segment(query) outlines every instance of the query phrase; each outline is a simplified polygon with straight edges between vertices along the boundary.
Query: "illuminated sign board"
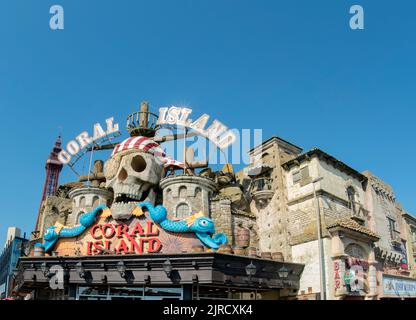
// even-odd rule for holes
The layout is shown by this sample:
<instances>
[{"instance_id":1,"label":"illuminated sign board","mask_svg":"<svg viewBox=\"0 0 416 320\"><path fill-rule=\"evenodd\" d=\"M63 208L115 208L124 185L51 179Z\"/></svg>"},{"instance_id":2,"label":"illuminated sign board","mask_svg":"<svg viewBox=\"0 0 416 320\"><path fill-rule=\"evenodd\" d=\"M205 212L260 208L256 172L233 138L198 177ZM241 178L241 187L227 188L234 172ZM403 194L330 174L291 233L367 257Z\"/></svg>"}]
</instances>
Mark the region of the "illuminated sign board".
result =
<instances>
[{"instance_id":1,"label":"illuminated sign board","mask_svg":"<svg viewBox=\"0 0 416 320\"><path fill-rule=\"evenodd\" d=\"M68 164L73 156L77 155L80 150L86 147L95 141L102 138L119 132L119 125L114 123L114 118L113 117L106 119L107 130L105 132L102 127L99 123L94 124L93 129L93 134L91 137L87 131L80 133L75 139L68 142L66 146L66 150L62 150L58 155L58 160L63 164Z\"/></svg>"},{"instance_id":2,"label":"illuminated sign board","mask_svg":"<svg viewBox=\"0 0 416 320\"><path fill-rule=\"evenodd\" d=\"M148 217L133 218L127 221L122 222L106 218L100 218L90 227L77 237L73 238L60 238L53 249L59 256L90 256L106 254L118 255L131 254L170 253L174 253L191 252L193 246L201 246L200 240L192 234L167 232L161 228Z\"/></svg>"},{"instance_id":3,"label":"illuminated sign board","mask_svg":"<svg viewBox=\"0 0 416 320\"><path fill-rule=\"evenodd\" d=\"M416 297L416 280L407 279L396 277L385 275L383 275L383 293L385 296L408 297Z\"/></svg>"},{"instance_id":4,"label":"illuminated sign board","mask_svg":"<svg viewBox=\"0 0 416 320\"><path fill-rule=\"evenodd\" d=\"M189 118L190 114L192 113L192 109L181 107L172 106L159 109L159 115L158 124L179 125L194 130L214 143L218 148L224 149L231 145L236 139L236 135L218 120L213 120L213 121L206 130L205 128L210 117L208 114L204 114L194 121Z\"/></svg>"},{"instance_id":5,"label":"illuminated sign board","mask_svg":"<svg viewBox=\"0 0 416 320\"><path fill-rule=\"evenodd\" d=\"M144 224L137 222L131 226L123 223L119 224L111 223L97 224L91 227L90 234L94 241L87 241L87 246L86 255L102 254L104 252L114 252L118 254L129 253L133 254L152 253L158 252L161 250L162 244L158 236L160 231L152 221L148 221Z\"/></svg>"}]
</instances>

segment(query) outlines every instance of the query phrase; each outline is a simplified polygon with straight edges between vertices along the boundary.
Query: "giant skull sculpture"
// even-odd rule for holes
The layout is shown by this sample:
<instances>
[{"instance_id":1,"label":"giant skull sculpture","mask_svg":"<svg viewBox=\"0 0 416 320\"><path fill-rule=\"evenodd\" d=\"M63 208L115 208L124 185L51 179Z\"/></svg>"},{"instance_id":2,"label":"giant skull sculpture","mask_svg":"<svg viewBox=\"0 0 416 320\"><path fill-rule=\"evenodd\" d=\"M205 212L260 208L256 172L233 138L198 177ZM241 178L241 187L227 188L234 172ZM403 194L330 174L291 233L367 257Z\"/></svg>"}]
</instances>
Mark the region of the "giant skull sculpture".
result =
<instances>
[{"instance_id":1,"label":"giant skull sculpture","mask_svg":"<svg viewBox=\"0 0 416 320\"><path fill-rule=\"evenodd\" d=\"M114 197L111 209L111 214L114 219L126 219L130 218L134 209L139 202L148 201L154 204L156 194L153 188L158 185L164 172L163 164L155 155L136 149L129 149L115 154L106 162L104 171L106 179L106 187L114 192Z\"/></svg>"}]
</instances>

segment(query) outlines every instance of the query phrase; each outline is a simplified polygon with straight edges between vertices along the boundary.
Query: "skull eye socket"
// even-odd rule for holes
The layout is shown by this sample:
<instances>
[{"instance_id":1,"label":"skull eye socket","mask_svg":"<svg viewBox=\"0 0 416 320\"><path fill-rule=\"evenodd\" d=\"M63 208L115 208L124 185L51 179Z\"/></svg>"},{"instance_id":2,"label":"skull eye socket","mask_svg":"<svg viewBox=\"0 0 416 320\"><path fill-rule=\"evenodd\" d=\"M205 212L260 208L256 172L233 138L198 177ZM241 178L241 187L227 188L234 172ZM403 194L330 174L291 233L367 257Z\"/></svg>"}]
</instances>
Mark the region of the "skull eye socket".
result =
<instances>
[{"instance_id":1,"label":"skull eye socket","mask_svg":"<svg viewBox=\"0 0 416 320\"><path fill-rule=\"evenodd\" d=\"M128 176L128 175L127 171L123 168L122 168L119 173L118 176L119 181L124 181Z\"/></svg>"},{"instance_id":2,"label":"skull eye socket","mask_svg":"<svg viewBox=\"0 0 416 320\"><path fill-rule=\"evenodd\" d=\"M142 156L138 155L136 155L136 156L132 158L131 165L132 169L137 172L141 172L144 171L147 165L145 160Z\"/></svg>"}]
</instances>

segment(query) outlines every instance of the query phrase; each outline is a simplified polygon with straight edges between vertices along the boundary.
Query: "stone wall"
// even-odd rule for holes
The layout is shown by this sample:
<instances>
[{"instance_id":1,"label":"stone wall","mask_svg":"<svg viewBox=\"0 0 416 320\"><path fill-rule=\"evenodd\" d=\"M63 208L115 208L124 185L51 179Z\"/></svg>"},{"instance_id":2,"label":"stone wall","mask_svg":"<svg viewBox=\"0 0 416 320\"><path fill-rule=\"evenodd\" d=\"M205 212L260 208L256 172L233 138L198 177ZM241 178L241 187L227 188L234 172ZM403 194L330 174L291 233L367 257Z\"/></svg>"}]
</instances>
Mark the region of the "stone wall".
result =
<instances>
[{"instance_id":1,"label":"stone wall","mask_svg":"<svg viewBox=\"0 0 416 320\"><path fill-rule=\"evenodd\" d=\"M369 179L366 195L366 207L370 210L371 214L370 224L372 229L380 235L381 239L377 242L377 246L386 251L397 251L393 245L389 225L389 218L396 222L397 230L399 235L402 228L402 220L400 212L393 193L391 187L383 182L378 178L371 174L371 173L367 171L364 173Z\"/></svg>"},{"instance_id":2,"label":"stone wall","mask_svg":"<svg viewBox=\"0 0 416 320\"><path fill-rule=\"evenodd\" d=\"M259 239L258 226L255 217L251 216L233 213L231 222L232 226L232 234L233 240L232 245L235 246L237 245L237 239L238 233L240 229L245 229L249 230L250 236L249 246L259 248Z\"/></svg>"},{"instance_id":3,"label":"stone wall","mask_svg":"<svg viewBox=\"0 0 416 320\"><path fill-rule=\"evenodd\" d=\"M321 218L321 230L323 238L329 236L327 227L338 219L350 217L354 215L351 210L346 191L348 186L353 186L356 191L356 199L357 203L364 203L364 193L362 184L359 180L345 173L314 157L309 160L292 167L285 172L285 179L288 192L289 223L288 228L290 246L317 239L317 212L312 181L318 177L323 177L324 179L315 183L315 189L318 201ZM357 216L361 216L364 220L367 218L367 212L362 206L361 210L357 205ZM302 174L299 180L294 180L294 173L303 171L308 174Z\"/></svg>"},{"instance_id":4,"label":"stone wall","mask_svg":"<svg viewBox=\"0 0 416 320\"><path fill-rule=\"evenodd\" d=\"M47 228L54 225L57 221L65 226L71 219L71 214L72 210L71 199L63 198L55 196L48 196L42 204L40 212L39 225L39 237L43 237L44 234Z\"/></svg>"},{"instance_id":5,"label":"stone wall","mask_svg":"<svg viewBox=\"0 0 416 320\"><path fill-rule=\"evenodd\" d=\"M221 232L225 234L228 238L230 244L234 244L234 236L232 220L231 205L231 201L227 199L216 198L211 201L211 217L215 224L215 228L217 233Z\"/></svg>"},{"instance_id":6,"label":"stone wall","mask_svg":"<svg viewBox=\"0 0 416 320\"><path fill-rule=\"evenodd\" d=\"M287 231L289 225L288 208L286 205L288 196L284 178L284 172L282 164L298 155L301 151L301 149L277 137L273 137L249 152L251 167L255 167L264 164L269 165L272 169L269 176L272 180L272 188L273 194L270 200L266 201L257 202L254 193L250 206L252 212L256 217L259 236L259 248L261 252L281 252L286 260L291 261L291 252L289 244L289 235Z\"/></svg>"},{"instance_id":7,"label":"stone wall","mask_svg":"<svg viewBox=\"0 0 416 320\"><path fill-rule=\"evenodd\" d=\"M411 272L411 276L415 278L416 278L416 219L408 214L405 214L404 219L404 227L406 236L407 244L407 248L408 262Z\"/></svg>"}]
</instances>

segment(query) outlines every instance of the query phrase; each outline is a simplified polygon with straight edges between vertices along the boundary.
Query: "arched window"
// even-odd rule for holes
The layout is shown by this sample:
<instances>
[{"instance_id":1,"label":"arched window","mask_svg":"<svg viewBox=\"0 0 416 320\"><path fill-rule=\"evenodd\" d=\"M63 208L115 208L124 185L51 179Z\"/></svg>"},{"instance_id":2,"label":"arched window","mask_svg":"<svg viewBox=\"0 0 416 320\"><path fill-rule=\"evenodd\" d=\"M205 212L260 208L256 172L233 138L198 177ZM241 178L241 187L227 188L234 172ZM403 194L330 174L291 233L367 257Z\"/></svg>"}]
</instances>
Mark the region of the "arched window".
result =
<instances>
[{"instance_id":1,"label":"arched window","mask_svg":"<svg viewBox=\"0 0 416 320\"><path fill-rule=\"evenodd\" d=\"M181 203L177 206L176 211L176 216L178 219L182 219L188 217L190 214L190 209L187 203Z\"/></svg>"},{"instance_id":2,"label":"arched window","mask_svg":"<svg viewBox=\"0 0 416 320\"><path fill-rule=\"evenodd\" d=\"M83 196L80 198L79 207L84 208L86 205L86 198Z\"/></svg>"},{"instance_id":3,"label":"arched window","mask_svg":"<svg viewBox=\"0 0 416 320\"><path fill-rule=\"evenodd\" d=\"M186 198L187 196L187 188L185 186L181 186L179 189L179 197L182 198Z\"/></svg>"},{"instance_id":4,"label":"arched window","mask_svg":"<svg viewBox=\"0 0 416 320\"><path fill-rule=\"evenodd\" d=\"M79 211L77 215L75 224L79 224L80 217L86 212L80 211Z\"/></svg>"},{"instance_id":5,"label":"arched window","mask_svg":"<svg viewBox=\"0 0 416 320\"><path fill-rule=\"evenodd\" d=\"M195 190L195 196L196 198L200 197L202 192L201 188L197 187Z\"/></svg>"},{"instance_id":6,"label":"arched window","mask_svg":"<svg viewBox=\"0 0 416 320\"><path fill-rule=\"evenodd\" d=\"M92 206L93 208L97 207L100 203L100 200L98 196L94 196L93 199Z\"/></svg>"},{"instance_id":7,"label":"arched window","mask_svg":"<svg viewBox=\"0 0 416 320\"><path fill-rule=\"evenodd\" d=\"M345 253L350 256L353 257L364 260L367 260L367 255L365 250L360 245L353 243L351 244L349 244L345 249Z\"/></svg>"}]
</instances>

